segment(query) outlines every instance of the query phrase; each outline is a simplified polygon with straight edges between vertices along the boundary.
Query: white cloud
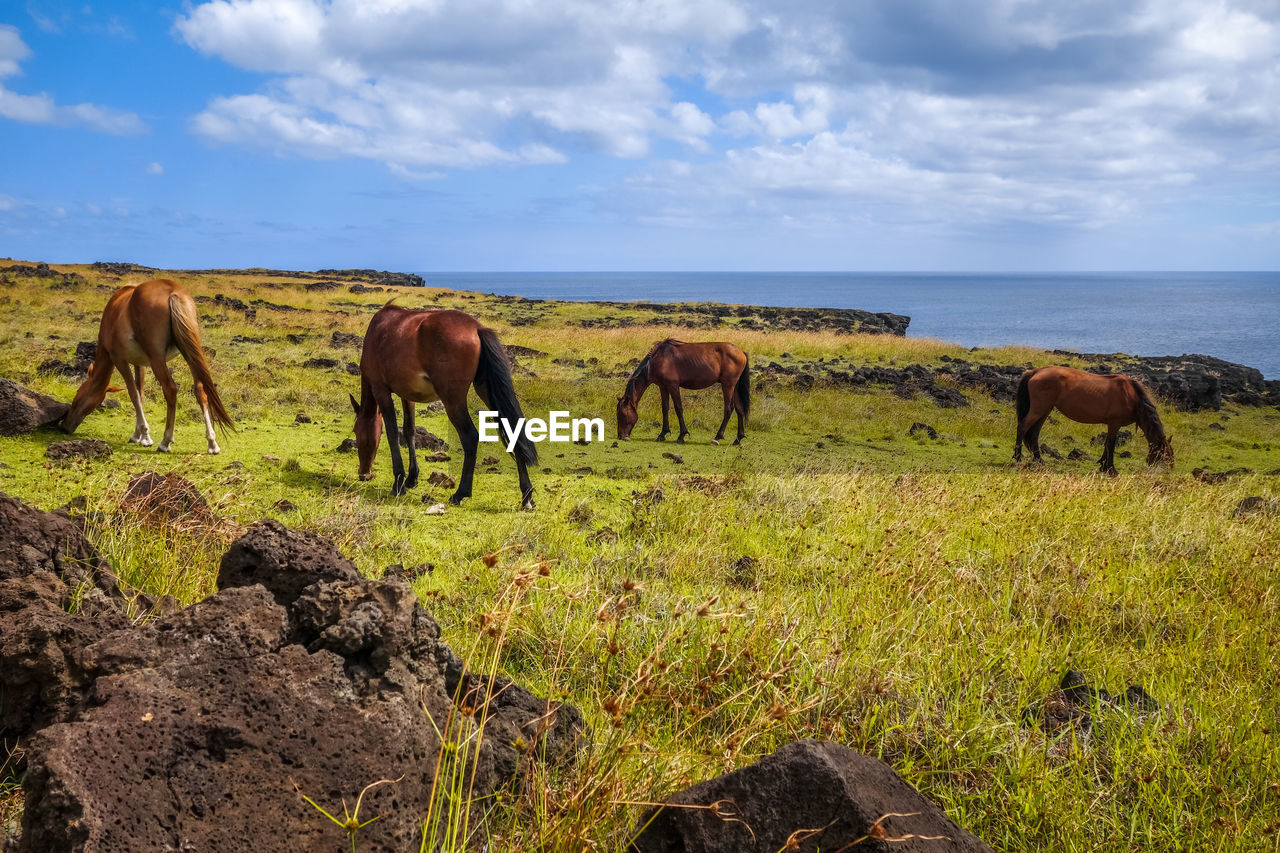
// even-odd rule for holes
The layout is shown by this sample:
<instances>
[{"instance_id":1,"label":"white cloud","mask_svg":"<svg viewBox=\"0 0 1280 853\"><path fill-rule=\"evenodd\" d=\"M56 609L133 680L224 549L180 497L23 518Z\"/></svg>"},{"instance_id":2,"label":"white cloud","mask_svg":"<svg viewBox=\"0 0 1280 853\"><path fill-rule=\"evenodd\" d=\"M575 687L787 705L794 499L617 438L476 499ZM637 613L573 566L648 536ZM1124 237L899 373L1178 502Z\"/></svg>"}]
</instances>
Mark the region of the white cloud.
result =
<instances>
[{"instance_id":1,"label":"white cloud","mask_svg":"<svg viewBox=\"0 0 1280 853\"><path fill-rule=\"evenodd\" d=\"M160 176L164 174L165 170L162 164L153 161L145 168L148 174L156 176Z\"/></svg>"},{"instance_id":2,"label":"white cloud","mask_svg":"<svg viewBox=\"0 0 1280 853\"><path fill-rule=\"evenodd\" d=\"M673 75L694 74L702 65L697 56L704 49L722 49L746 28L747 19L732 0L682 0L534 3L523 0L477 0L467 3L403 0L373 3L362 0L216 0L198 6L176 24L177 33L192 47L246 69L274 75L261 91L217 98L193 122L197 132L222 142L265 145L280 151L314 157L359 156L403 167L562 162L565 149L590 146L619 157L645 157L654 138L670 138L699 148L713 124L694 104L677 101L666 80Z\"/></svg>"},{"instance_id":3,"label":"white cloud","mask_svg":"<svg viewBox=\"0 0 1280 853\"><path fill-rule=\"evenodd\" d=\"M31 95L19 94L0 84L0 117L31 124L48 124L64 126L80 126L115 135L134 135L146 132L148 128L135 113L117 110L88 103L60 107L49 94L43 93ZM22 40L16 28L0 24L0 80L21 74L20 63L31 56L30 50Z\"/></svg>"},{"instance_id":4,"label":"white cloud","mask_svg":"<svg viewBox=\"0 0 1280 853\"><path fill-rule=\"evenodd\" d=\"M1280 12L1270 0L885 0L843 4L834 0L566 0L532 3L522 0L209 0L177 22L177 33L197 50L268 77L257 91L215 97L192 125L212 140L316 158L361 157L384 162L400 175L438 175L437 169L564 162L585 147L623 158L647 158L656 140L671 139L699 153L687 163L643 164L626 186L633 210L668 222L715 221L727 216L776 217L778 222L883 220L968 226L1013 221L1091 229L1150 215L1172 198L1187 198L1224 179L1271 181L1280 156Z\"/></svg>"}]
</instances>

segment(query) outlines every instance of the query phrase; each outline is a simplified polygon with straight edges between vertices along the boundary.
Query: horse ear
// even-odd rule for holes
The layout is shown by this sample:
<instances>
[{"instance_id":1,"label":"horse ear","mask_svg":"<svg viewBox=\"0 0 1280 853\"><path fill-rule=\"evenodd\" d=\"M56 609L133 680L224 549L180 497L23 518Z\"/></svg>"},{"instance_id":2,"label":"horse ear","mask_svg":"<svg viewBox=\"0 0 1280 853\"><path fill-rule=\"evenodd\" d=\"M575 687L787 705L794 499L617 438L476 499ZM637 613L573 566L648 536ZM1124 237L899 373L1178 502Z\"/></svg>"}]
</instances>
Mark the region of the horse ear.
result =
<instances>
[{"instance_id":1,"label":"horse ear","mask_svg":"<svg viewBox=\"0 0 1280 853\"><path fill-rule=\"evenodd\" d=\"M353 395L349 394L349 398L353 407L353 409L358 415L360 411L360 405L356 400Z\"/></svg>"}]
</instances>

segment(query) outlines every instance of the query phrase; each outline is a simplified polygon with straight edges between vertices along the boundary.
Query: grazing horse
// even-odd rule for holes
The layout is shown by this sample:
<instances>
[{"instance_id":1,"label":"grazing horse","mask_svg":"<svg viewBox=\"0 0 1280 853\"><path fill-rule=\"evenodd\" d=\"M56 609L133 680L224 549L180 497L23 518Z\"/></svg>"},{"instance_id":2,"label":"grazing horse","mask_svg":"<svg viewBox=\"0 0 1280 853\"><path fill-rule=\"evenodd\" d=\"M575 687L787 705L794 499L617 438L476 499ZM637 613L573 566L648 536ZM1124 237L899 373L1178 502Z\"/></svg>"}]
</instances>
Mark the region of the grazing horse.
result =
<instances>
[{"instance_id":1,"label":"grazing horse","mask_svg":"<svg viewBox=\"0 0 1280 853\"><path fill-rule=\"evenodd\" d=\"M1024 442L1033 454L1034 461L1040 461L1039 433L1044 421L1055 407L1067 417L1083 424L1106 424L1108 429L1103 453L1099 460L1100 471L1115 477L1114 456L1118 429L1136 422L1149 443L1148 465L1164 462L1173 463L1174 455L1170 438L1166 435L1152 399L1142 385L1125 375L1099 375L1064 366L1050 366L1026 371L1021 375L1016 394L1017 431L1014 455L1014 462L1021 461L1021 449Z\"/></svg>"},{"instance_id":2,"label":"grazing horse","mask_svg":"<svg viewBox=\"0 0 1280 853\"><path fill-rule=\"evenodd\" d=\"M467 404L468 390L473 384L482 401L512 425L524 417L514 391L507 355L493 330L481 326L475 318L456 310L412 310L388 303L373 316L367 329L361 359L361 400L350 397L354 409L360 480L371 480L373 464L384 425L392 459L394 497L417 485L419 471L414 444L414 404L441 400L460 438L465 456L460 482L450 501L455 505L471 495L479 437ZM526 466L537 462L536 447L521 430L513 452L517 466L523 509L533 509L532 487ZM403 430L397 428L393 394L401 397L404 407ZM406 473L398 447L402 437L408 449L409 467Z\"/></svg>"},{"instance_id":3,"label":"grazing horse","mask_svg":"<svg viewBox=\"0 0 1280 853\"><path fill-rule=\"evenodd\" d=\"M120 390L108 387L113 369L120 371L136 413L136 426L130 442L150 447L153 443L143 409L142 396L145 367L150 366L162 388L167 407L165 433L156 451L169 452L172 448L178 387L166 363L180 353L194 377L194 392L203 413L209 454L220 453L213 425L232 427L232 422L218 394L202 349L195 302L179 284L165 278L119 288L110 298L102 315L95 359L83 384L79 388L61 424L64 431L72 434L87 415L101 404L109 390Z\"/></svg>"},{"instance_id":4,"label":"grazing horse","mask_svg":"<svg viewBox=\"0 0 1280 853\"><path fill-rule=\"evenodd\" d=\"M735 345L724 342L687 343L671 339L666 339L655 344L630 377L617 405L618 438L628 439L637 419L637 406L649 384L657 384L661 393L663 419L658 441L664 441L669 432L668 413L669 403L673 403L680 427L676 443L682 443L689 432L685 424L680 389L703 389L719 383L722 389L724 401L724 417L712 443L717 444L723 439L726 426L732 413L737 411L737 436L733 444L738 446L745 434L744 423L749 413L750 403L749 367L747 354Z\"/></svg>"}]
</instances>

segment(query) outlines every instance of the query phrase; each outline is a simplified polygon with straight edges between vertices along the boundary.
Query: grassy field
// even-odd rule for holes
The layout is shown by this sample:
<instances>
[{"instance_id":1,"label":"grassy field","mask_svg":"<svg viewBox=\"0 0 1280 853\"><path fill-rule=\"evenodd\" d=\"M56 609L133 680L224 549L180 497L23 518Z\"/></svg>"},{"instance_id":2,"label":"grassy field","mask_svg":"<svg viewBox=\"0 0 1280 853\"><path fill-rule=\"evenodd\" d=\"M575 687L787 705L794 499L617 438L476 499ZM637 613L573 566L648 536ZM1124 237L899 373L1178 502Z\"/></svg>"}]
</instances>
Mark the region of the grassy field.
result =
<instances>
[{"instance_id":1,"label":"grassy field","mask_svg":"<svg viewBox=\"0 0 1280 853\"><path fill-rule=\"evenodd\" d=\"M599 307L529 302L427 288L382 293L306 292L303 280L261 275L173 273L196 296L268 300L255 317L206 301L199 308L214 375L240 429L222 437L223 454L209 458L184 365L175 451L167 456L127 443L134 421L129 403L90 415L76 435L110 442L110 460L52 467L43 455L55 432L0 440L0 489L48 510L81 498L93 539L131 586L193 602L211 593L219 556L241 526L267 516L328 536L371 578L402 564L455 649L496 659L501 670L535 690L577 704L596 732L590 752L572 769L541 778L491 824L493 850L620 850L644 802L754 760L797 737L830 738L884 759L970 830L1001 850L1280 851L1280 524L1275 516L1234 516L1245 496L1280 497L1280 433L1280 411L1242 407L1192 414L1161 407L1179 457L1172 470L1147 470L1144 441L1136 436L1115 480L1097 475L1091 461L1050 460L1038 468L1012 467L1012 407L965 388L970 407L940 410L928 398L902 399L885 390L795 389L785 377L756 389L747 438L740 448L708 443L721 415L718 392L687 393L690 444L656 444L657 391L646 396L632 441L614 445L614 404L631 366L657 338L731 339L750 353L753 365L835 356L853 364L937 364L944 355L994 363L1054 363L1038 350L971 350L933 340L678 325L583 328ZM450 441L452 461L425 465L420 489L393 499L385 447L371 482L357 482L355 456L335 449L351 432L356 376L301 365L315 356L358 362L359 349L331 347L333 331L362 334L371 314L393 294L406 306L462 307L496 329L502 340L546 353L519 357L515 383L527 415L558 409L607 421L607 441L586 446L539 444L534 513L519 512L514 464L495 444L480 451L501 461L478 467L473 500L435 516L422 511L450 493L424 484L433 469L458 476L462 457L445 416L419 411L419 424ZM53 288L38 278L0 285L0 375L68 400L78 383L35 369L48 358L70 359L77 341L95 340L100 310L114 287L144 279L61 265L85 279ZM1154 715L1100 709L1090 731L1044 732L1022 714L1050 694L1067 668L1114 692L1137 682L1162 704ZM129 476L146 470L177 471L202 489L223 523L142 532L121 502ZM1064 454L1075 446L1096 458L1095 429L1055 418L1041 436ZM1216 485L1190 476L1195 468L1253 470ZM163 400L151 382L147 408L154 436L163 424ZM0 798L4 819L15 821L21 796ZM938 439L907 433L915 421L935 427Z\"/></svg>"}]
</instances>

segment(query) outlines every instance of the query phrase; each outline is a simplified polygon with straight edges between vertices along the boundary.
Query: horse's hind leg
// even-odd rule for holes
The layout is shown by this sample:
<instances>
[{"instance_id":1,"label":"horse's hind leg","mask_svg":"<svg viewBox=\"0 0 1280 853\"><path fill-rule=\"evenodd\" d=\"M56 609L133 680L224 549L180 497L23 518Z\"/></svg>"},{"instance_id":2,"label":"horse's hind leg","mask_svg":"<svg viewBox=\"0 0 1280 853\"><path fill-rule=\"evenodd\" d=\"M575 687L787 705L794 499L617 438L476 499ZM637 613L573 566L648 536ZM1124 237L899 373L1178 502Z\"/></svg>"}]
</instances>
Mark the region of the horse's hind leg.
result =
<instances>
[{"instance_id":1,"label":"horse's hind leg","mask_svg":"<svg viewBox=\"0 0 1280 853\"><path fill-rule=\"evenodd\" d=\"M736 408L734 391L732 385L728 383L722 383L722 389L724 400L724 410L723 419L712 443L717 445L724 437L724 433L730 418Z\"/></svg>"},{"instance_id":2,"label":"horse's hind leg","mask_svg":"<svg viewBox=\"0 0 1280 853\"><path fill-rule=\"evenodd\" d=\"M680 427L680 431L676 440L676 444L683 444L685 437L690 433L688 432L683 414L683 408L681 395L678 386L671 391L672 401Z\"/></svg>"},{"instance_id":3,"label":"horse's hind leg","mask_svg":"<svg viewBox=\"0 0 1280 853\"><path fill-rule=\"evenodd\" d=\"M129 441L144 446L153 446L153 441L149 433L149 428L143 407L141 376L141 368L135 368L132 372L127 364L120 372L123 377L130 399L135 409L135 431Z\"/></svg>"},{"instance_id":4,"label":"horse's hind leg","mask_svg":"<svg viewBox=\"0 0 1280 853\"><path fill-rule=\"evenodd\" d=\"M202 412L206 429L207 449L208 454L213 455L220 453L220 448L217 442L215 430L212 420L206 391L202 382L197 378L193 385L193 391Z\"/></svg>"},{"instance_id":5,"label":"horse's hind leg","mask_svg":"<svg viewBox=\"0 0 1280 853\"><path fill-rule=\"evenodd\" d=\"M170 452L173 440L178 387L167 365L162 357L151 357L151 368L161 386L166 403L166 422L164 435L162 441L156 448L158 452Z\"/></svg>"},{"instance_id":6,"label":"horse's hind leg","mask_svg":"<svg viewBox=\"0 0 1280 853\"><path fill-rule=\"evenodd\" d=\"M479 440L479 434L472 420L466 404L466 387L458 398L443 400L448 417L458 434L463 448L464 456L463 468L457 489L450 499L451 503L456 505L472 495L473 479ZM527 480L527 472L523 479Z\"/></svg>"},{"instance_id":7,"label":"horse's hind leg","mask_svg":"<svg viewBox=\"0 0 1280 853\"><path fill-rule=\"evenodd\" d=\"M403 417L404 427L403 433L409 459L407 475L404 485L405 490L415 488L419 479L419 468L416 453L415 406L413 401L402 398L404 413Z\"/></svg>"},{"instance_id":8,"label":"horse's hind leg","mask_svg":"<svg viewBox=\"0 0 1280 853\"><path fill-rule=\"evenodd\" d=\"M1039 441L1039 437L1041 429L1047 419L1047 414L1029 426L1024 435L1024 441L1033 454L1033 461L1038 463L1043 461Z\"/></svg>"},{"instance_id":9,"label":"horse's hind leg","mask_svg":"<svg viewBox=\"0 0 1280 853\"><path fill-rule=\"evenodd\" d=\"M527 465L518 453L511 453L516 463L521 494L522 510L534 510L533 489L529 475ZM477 379L474 384L477 394L490 410L495 409L490 399L488 385L482 379ZM503 442L509 441L509 436L504 435Z\"/></svg>"}]
</instances>

